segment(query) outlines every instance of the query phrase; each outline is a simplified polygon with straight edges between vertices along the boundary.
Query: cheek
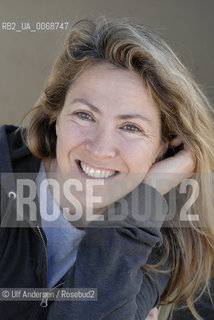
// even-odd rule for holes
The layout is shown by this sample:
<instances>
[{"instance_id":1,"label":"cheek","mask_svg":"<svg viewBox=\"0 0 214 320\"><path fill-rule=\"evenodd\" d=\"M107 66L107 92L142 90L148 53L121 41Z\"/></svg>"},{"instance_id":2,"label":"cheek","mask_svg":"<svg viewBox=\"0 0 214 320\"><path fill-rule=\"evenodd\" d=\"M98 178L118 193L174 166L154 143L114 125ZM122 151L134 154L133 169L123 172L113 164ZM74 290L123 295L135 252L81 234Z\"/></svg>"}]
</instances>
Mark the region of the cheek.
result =
<instances>
[{"instance_id":1,"label":"cheek","mask_svg":"<svg viewBox=\"0 0 214 320\"><path fill-rule=\"evenodd\" d=\"M71 123L63 123L58 129L57 142L60 147L66 149L72 148L72 147L81 143L86 135L83 129Z\"/></svg>"},{"instance_id":2,"label":"cheek","mask_svg":"<svg viewBox=\"0 0 214 320\"><path fill-rule=\"evenodd\" d=\"M56 153L58 161L58 163L64 163L68 162L70 154L75 148L83 143L85 134L80 130L69 124L69 126L65 123L58 127L58 131L56 147Z\"/></svg>"},{"instance_id":3,"label":"cheek","mask_svg":"<svg viewBox=\"0 0 214 320\"><path fill-rule=\"evenodd\" d=\"M140 142L142 143L135 143L124 146L123 147L123 154L122 156L125 161L130 173L141 174L146 174L150 168L151 167L154 156L153 157L154 153L152 146L147 144L146 142L144 143Z\"/></svg>"}]
</instances>

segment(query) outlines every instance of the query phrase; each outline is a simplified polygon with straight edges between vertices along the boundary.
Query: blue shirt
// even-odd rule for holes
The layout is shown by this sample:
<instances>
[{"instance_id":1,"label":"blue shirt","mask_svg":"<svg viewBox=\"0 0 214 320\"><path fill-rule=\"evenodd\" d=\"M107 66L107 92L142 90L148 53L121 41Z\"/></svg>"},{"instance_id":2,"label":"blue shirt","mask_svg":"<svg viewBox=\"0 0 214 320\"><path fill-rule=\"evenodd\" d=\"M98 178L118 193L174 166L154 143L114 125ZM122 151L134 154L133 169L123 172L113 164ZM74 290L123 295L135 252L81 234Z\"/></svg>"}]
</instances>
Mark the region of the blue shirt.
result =
<instances>
[{"instance_id":1,"label":"blue shirt","mask_svg":"<svg viewBox=\"0 0 214 320\"><path fill-rule=\"evenodd\" d=\"M39 198L42 227L46 235L47 241L48 274L48 287L50 288L54 287L73 265L75 263L78 247L80 242L84 236L85 232L74 227L69 221L65 219L58 205L55 201L50 191L47 180L43 162L41 162L40 170L36 181L38 198Z\"/></svg>"}]
</instances>

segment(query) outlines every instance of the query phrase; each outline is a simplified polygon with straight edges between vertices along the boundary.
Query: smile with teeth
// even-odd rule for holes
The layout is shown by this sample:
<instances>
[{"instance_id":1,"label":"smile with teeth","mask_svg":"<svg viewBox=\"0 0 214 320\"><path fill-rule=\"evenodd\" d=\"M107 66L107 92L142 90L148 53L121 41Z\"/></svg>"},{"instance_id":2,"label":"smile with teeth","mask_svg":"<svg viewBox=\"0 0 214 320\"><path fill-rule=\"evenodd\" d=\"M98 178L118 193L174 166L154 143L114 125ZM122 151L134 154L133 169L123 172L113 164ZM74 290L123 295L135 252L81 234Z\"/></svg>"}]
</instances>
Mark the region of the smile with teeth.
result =
<instances>
[{"instance_id":1,"label":"smile with teeth","mask_svg":"<svg viewBox=\"0 0 214 320\"><path fill-rule=\"evenodd\" d=\"M87 176L95 178L108 178L116 174L118 172L116 171L109 170L107 169L103 170L99 169L94 169L96 168L91 167L85 163L84 164L81 160L79 163L82 170Z\"/></svg>"}]
</instances>

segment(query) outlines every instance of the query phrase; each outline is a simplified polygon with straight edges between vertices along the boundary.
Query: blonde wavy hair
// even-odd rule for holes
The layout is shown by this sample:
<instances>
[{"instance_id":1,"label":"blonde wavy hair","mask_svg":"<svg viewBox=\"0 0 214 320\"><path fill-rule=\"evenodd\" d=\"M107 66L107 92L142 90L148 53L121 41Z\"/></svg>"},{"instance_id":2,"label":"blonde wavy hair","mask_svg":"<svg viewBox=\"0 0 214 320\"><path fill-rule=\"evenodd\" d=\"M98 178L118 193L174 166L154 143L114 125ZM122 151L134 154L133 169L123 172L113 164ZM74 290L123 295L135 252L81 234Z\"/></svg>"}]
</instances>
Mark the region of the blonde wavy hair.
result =
<instances>
[{"instance_id":1,"label":"blonde wavy hair","mask_svg":"<svg viewBox=\"0 0 214 320\"><path fill-rule=\"evenodd\" d=\"M161 298L161 303L164 304L185 302L197 320L201 319L194 307L194 303L202 294L205 290L213 273L214 245L214 211L212 174L214 170L214 137L213 110L207 99L189 73L163 39L147 27L141 25L130 19L110 19L102 16L96 19L83 19L73 24L63 48L54 65L45 89L38 102L24 117L21 125L28 148L37 157L41 158L49 156L55 157L56 142L55 123L58 115L64 104L66 93L79 74L89 66L95 63L106 61L120 68L124 68L136 73L145 81L160 111L162 128L162 141L169 141L176 136L180 136L190 149L196 158L196 166L195 170L200 187L200 194L191 209L200 217L199 221L189 221L189 227L182 228L178 223L170 222L167 234L163 233L163 238L166 249L166 259L170 249L172 253L172 277ZM155 266L147 266L148 269L156 268L160 263Z\"/></svg>"}]
</instances>

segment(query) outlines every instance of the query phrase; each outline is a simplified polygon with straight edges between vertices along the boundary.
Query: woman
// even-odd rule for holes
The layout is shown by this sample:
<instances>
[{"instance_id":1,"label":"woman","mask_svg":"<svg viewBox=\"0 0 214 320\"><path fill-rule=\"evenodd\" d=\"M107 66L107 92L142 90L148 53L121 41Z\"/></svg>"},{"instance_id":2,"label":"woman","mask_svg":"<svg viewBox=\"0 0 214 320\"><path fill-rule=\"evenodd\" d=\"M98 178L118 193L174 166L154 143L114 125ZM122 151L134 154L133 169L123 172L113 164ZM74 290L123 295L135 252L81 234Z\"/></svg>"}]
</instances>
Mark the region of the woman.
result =
<instances>
[{"instance_id":1,"label":"woman","mask_svg":"<svg viewBox=\"0 0 214 320\"><path fill-rule=\"evenodd\" d=\"M195 317L199 320L193 306L193 298L204 291L212 274L214 237L212 223L213 208L212 195L213 187L210 175L213 169L213 141L208 138L213 136L212 111L207 101L178 59L165 43L149 29L125 20L108 20L103 17L95 21L85 19L74 24L63 49L55 64L44 92L36 106L27 113L18 132L10 127L2 128L3 150L9 149L12 155L1 168L2 172L39 172L36 183L40 205L41 228L37 225L32 228L14 228L9 232L5 227L2 248L5 257L9 259L15 240L25 245L18 256L13 257L20 270L20 275L16 278L12 270L8 270L2 287L21 287L20 280L24 278L20 258L24 251L26 259L24 287L98 288L98 301L57 301L50 303L42 301L43 310L35 303L20 304L9 311L8 319L18 315L37 318L41 315L48 319L145 319L151 309L160 302L164 303L185 301ZM194 173L204 173L193 177L201 187L200 192L191 208L193 213L199 217L199 221L188 221L184 229L180 222L180 210L161 228L166 212L166 199L162 197ZM58 179L60 190L60 199L53 193L55 204L61 215L54 230L44 218L52 198L51 192L45 200L49 205L45 208L41 189L42 181L53 175ZM72 214L79 213L78 223L70 223L62 218L62 208L68 208L68 198L65 194L64 183L70 176L79 181L80 191L76 185L71 190L75 200L70 207ZM102 222L102 216L106 216L107 208L119 200L123 212L128 205L127 215L111 228L106 228L106 221ZM138 216L143 217L150 211L149 217L142 222L132 218L136 208L131 201L136 190L140 193L137 203ZM94 191L99 201L95 200L86 188L88 180L93 180L99 187ZM88 211L99 214L99 225L88 223ZM158 207L151 203L145 205L148 191L154 203L162 204ZM179 147L178 152L173 156L166 150L170 146L174 148ZM4 196L2 201L10 213L11 206ZM115 217L121 211L117 203L114 208ZM44 258L39 268L39 257L43 252ZM192 190L188 190L185 199L189 198ZM29 150L23 145L20 132ZM35 244L37 236L41 239L40 244ZM3 221L7 220L8 213L4 213ZM60 232L65 225L68 231ZM49 261L47 278L47 269L46 257ZM39 278L38 271L45 273ZM13 244L8 249L8 241ZM45 243L47 239L47 257ZM166 180L160 179L163 174Z\"/></svg>"}]
</instances>

